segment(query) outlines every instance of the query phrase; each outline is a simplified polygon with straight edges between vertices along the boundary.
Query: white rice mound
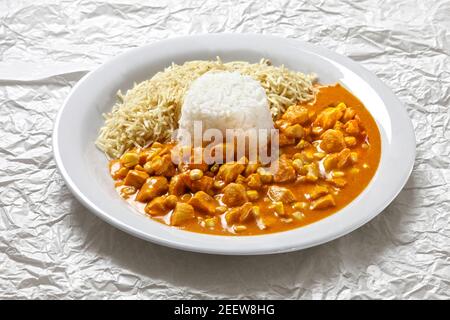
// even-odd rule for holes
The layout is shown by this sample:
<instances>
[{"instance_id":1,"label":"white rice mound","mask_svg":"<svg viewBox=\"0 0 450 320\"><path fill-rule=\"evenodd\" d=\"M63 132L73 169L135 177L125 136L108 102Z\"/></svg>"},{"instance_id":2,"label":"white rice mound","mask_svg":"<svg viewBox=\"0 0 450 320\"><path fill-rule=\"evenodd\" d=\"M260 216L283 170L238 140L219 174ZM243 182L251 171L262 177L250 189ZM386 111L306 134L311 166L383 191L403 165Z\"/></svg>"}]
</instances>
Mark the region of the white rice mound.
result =
<instances>
[{"instance_id":1,"label":"white rice mound","mask_svg":"<svg viewBox=\"0 0 450 320\"><path fill-rule=\"evenodd\" d=\"M190 61L180 65L173 64L169 67L155 75L149 80L137 84L124 95L119 91L117 103L113 107L110 113L104 114L105 124L100 129L99 135L95 143L109 158L118 158L127 150L133 147L144 147L154 141L167 142L171 138L173 131L177 128L181 110L186 92L194 80L209 71L236 71L243 75L249 76L260 83L265 91L273 119L277 119L290 105L307 102L314 98L316 90L313 85L316 79L316 75L308 75L287 69L283 66L278 67L272 66L268 60L263 59L258 63L251 64L247 62L237 61L226 63L225 64L218 57L216 61Z\"/></svg>"},{"instance_id":2,"label":"white rice mound","mask_svg":"<svg viewBox=\"0 0 450 320\"><path fill-rule=\"evenodd\" d=\"M179 123L180 133L186 130L192 139L194 134L194 122L197 121L201 122L203 132L209 129L217 129L221 131L224 138L226 134L226 129L241 129L244 131L251 129L264 129L269 130L273 128L273 121L265 91L259 82L248 76L243 76L237 72L210 72L201 76L193 82L185 96ZM177 140L182 140L183 136L179 136Z\"/></svg>"}]
</instances>

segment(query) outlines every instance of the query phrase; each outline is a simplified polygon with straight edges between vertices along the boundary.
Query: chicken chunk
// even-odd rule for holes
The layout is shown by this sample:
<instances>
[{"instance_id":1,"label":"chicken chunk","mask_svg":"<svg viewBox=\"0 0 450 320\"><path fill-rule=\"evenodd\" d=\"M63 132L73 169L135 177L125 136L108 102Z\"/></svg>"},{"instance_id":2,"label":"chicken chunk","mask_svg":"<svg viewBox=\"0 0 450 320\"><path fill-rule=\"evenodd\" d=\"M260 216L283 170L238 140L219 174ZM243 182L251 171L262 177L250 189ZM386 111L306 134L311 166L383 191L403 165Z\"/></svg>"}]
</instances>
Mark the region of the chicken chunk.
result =
<instances>
[{"instance_id":1,"label":"chicken chunk","mask_svg":"<svg viewBox=\"0 0 450 320\"><path fill-rule=\"evenodd\" d=\"M194 219L195 217L194 212L194 208L189 204L181 202L178 202L176 206L170 220L170 224L174 226L179 226L186 222L187 222Z\"/></svg>"},{"instance_id":2,"label":"chicken chunk","mask_svg":"<svg viewBox=\"0 0 450 320\"><path fill-rule=\"evenodd\" d=\"M231 207L235 207L241 205L246 202L248 201L246 194L246 190L244 186L240 184L235 183L231 183L225 187L223 191L224 194L222 200L227 206Z\"/></svg>"},{"instance_id":3,"label":"chicken chunk","mask_svg":"<svg viewBox=\"0 0 450 320\"><path fill-rule=\"evenodd\" d=\"M169 194L177 196L180 196L184 194L186 190L186 186L184 182L181 174L180 174L171 178L169 185Z\"/></svg>"},{"instance_id":4,"label":"chicken chunk","mask_svg":"<svg viewBox=\"0 0 450 320\"><path fill-rule=\"evenodd\" d=\"M215 213L215 208L216 208L218 204L216 200L212 197L206 193L202 191L200 191L196 193L195 194L188 202L191 206L198 210L211 215Z\"/></svg>"},{"instance_id":5,"label":"chicken chunk","mask_svg":"<svg viewBox=\"0 0 450 320\"><path fill-rule=\"evenodd\" d=\"M292 203L292 202L296 201L294 194L288 189L286 188L274 185L269 187L268 191L268 195L270 199L274 202Z\"/></svg>"},{"instance_id":6,"label":"chicken chunk","mask_svg":"<svg viewBox=\"0 0 450 320\"><path fill-rule=\"evenodd\" d=\"M124 184L128 186L133 186L137 188L141 188L141 187L145 182L149 176L146 172L135 170L130 170L127 174L124 181Z\"/></svg>"},{"instance_id":7,"label":"chicken chunk","mask_svg":"<svg viewBox=\"0 0 450 320\"><path fill-rule=\"evenodd\" d=\"M214 181L214 179L208 176L202 176L200 179L196 180L192 180L189 176L188 174L184 174L183 173L182 178L185 184L188 188L190 190L193 192L203 191L207 193L210 193L213 187Z\"/></svg>"},{"instance_id":8,"label":"chicken chunk","mask_svg":"<svg viewBox=\"0 0 450 320\"><path fill-rule=\"evenodd\" d=\"M136 196L136 200L142 202L147 202L155 198L164 194L168 191L169 185L166 177L159 176L155 176L157 177L152 177L148 179L142 186L142 187Z\"/></svg>"},{"instance_id":9,"label":"chicken chunk","mask_svg":"<svg viewBox=\"0 0 450 320\"><path fill-rule=\"evenodd\" d=\"M239 175L245 170L245 165L240 163L232 162L230 163L226 163L222 165L219 169L217 176L221 181L222 179L226 183L234 182Z\"/></svg>"},{"instance_id":10,"label":"chicken chunk","mask_svg":"<svg viewBox=\"0 0 450 320\"><path fill-rule=\"evenodd\" d=\"M344 125L344 130L349 134L355 136L359 134L360 132L359 125L357 120L354 119L349 121Z\"/></svg>"},{"instance_id":11,"label":"chicken chunk","mask_svg":"<svg viewBox=\"0 0 450 320\"><path fill-rule=\"evenodd\" d=\"M326 130L321 136L322 140L320 144L320 148L326 152L329 153L339 152L340 151L346 147L344 137L342 132L337 130L331 129Z\"/></svg>"},{"instance_id":12,"label":"chicken chunk","mask_svg":"<svg viewBox=\"0 0 450 320\"><path fill-rule=\"evenodd\" d=\"M165 199L162 197L156 197L150 202L145 206L145 211L146 213L151 215L152 216L158 216L166 214L169 210L166 208L165 203Z\"/></svg>"},{"instance_id":13,"label":"chicken chunk","mask_svg":"<svg viewBox=\"0 0 450 320\"><path fill-rule=\"evenodd\" d=\"M329 207L336 206L335 201L332 195L330 194L323 196L312 202L310 206L310 210L320 209L324 209Z\"/></svg>"},{"instance_id":14,"label":"chicken chunk","mask_svg":"<svg viewBox=\"0 0 450 320\"><path fill-rule=\"evenodd\" d=\"M275 174L274 175L274 181L278 183L289 182L295 181L296 177L296 172L289 159L282 155L279 159L278 162L278 168Z\"/></svg>"},{"instance_id":15,"label":"chicken chunk","mask_svg":"<svg viewBox=\"0 0 450 320\"><path fill-rule=\"evenodd\" d=\"M339 108L333 107L329 107L321 111L314 122L314 127L319 127L325 130L329 129L334 127L336 121L340 120L343 115L343 111Z\"/></svg>"},{"instance_id":16,"label":"chicken chunk","mask_svg":"<svg viewBox=\"0 0 450 320\"><path fill-rule=\"evenodd\" d=\"M289 121L292 124L298 124L302 125L306 123L308 120L308 109L302 106L297 105L293 105L288 108L284 114L283 113L282 119Z\"/></svg>"}]
</instances>

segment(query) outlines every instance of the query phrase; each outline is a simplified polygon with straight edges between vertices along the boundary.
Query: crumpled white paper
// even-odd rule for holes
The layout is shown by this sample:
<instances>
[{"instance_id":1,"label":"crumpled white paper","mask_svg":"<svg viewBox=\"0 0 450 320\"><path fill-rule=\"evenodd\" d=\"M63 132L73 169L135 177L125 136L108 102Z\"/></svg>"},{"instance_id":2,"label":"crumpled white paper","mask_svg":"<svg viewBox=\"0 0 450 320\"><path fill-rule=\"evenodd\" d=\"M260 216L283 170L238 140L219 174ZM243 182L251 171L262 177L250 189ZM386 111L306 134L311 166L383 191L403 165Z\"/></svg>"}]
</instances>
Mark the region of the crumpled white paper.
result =
<instances>
[{"instance_id":1,"label":"crumpled white paper","mask_svg":"<svg viewBox=\"0 0 450 320\"><path fill-rule=\"evenodd\" d=\"M450 58L450 1L388 1L242 1L238 3L226 1L154 1L152 5L141 1L23 1L0 1L0 298L108 298L119 299L142 298L284 298L353 299L382 298L450 298L450 192L449 188L450 176ZM355 232L325 245L298 252L274 256L242 257L213 256L179 251L148 243L121 232L95 217L80 205L69 192L57 170L52 156L51 139L53 120L71 88L83 75L111 57L131 48L174 36L210 32L256 32L306 40L348 56L378 75L402 99L414 124L417 138L417 158L410 181L397 198L382 214Z\"/></svg>"}]
</instances>

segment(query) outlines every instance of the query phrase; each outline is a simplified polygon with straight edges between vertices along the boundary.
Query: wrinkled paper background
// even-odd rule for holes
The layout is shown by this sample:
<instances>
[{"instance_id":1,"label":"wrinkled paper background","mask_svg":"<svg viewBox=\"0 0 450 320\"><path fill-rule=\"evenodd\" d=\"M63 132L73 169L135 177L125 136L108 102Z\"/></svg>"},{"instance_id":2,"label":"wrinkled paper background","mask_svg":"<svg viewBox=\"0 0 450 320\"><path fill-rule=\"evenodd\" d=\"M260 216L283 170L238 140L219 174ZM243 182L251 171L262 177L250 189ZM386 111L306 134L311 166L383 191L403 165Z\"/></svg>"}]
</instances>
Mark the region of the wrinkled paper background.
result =
<instances>
[{"instance_id":1,"label":"wrinkled paper background","mask_svg":"<svg viewBox=\"0 0 450 320\"><path fill-rule=\"evenodd\" d=\"M119 299L142 298L291 298L295 299L450 298L450 226L450 131L450 58L450 1L267 1L216 2L202 1L135 3L128 1L3 1L0 7L0 298L108 298ZM298 252L273 256L241 257L214 256L178 251L142 241L118 230L97 218L78 203L67 189L52 159L51 138L53 121L66 96L80 78L109 58L131 48L174 36L209 32L256 32L306 40L348 56L376 74L394 91L404 104L413 122L417 138L417 156L413 173L405 188L391 205L379 216L353 233L325 245Z\"/></svg>"}]
</instances>

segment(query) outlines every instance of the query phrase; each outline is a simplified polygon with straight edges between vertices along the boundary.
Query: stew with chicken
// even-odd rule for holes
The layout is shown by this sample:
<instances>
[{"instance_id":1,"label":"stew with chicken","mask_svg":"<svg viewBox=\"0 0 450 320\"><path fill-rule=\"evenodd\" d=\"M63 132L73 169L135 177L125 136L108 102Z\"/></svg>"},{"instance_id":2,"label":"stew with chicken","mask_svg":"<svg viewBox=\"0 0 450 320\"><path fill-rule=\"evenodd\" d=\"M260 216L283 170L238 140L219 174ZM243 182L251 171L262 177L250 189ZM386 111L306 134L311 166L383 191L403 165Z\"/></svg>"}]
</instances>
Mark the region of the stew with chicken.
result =
<instances>
[{"instance_id":1,"label":"stew with chicken","mask_svg":"<svg viewBox=\"0 0 450 320\"><path fill-rule=\"evenodd\" d=\"M222 235L255 235L282 231L303 226L324 218L342 209L361 193L375 174L381 156L381 145L380 134L373 118L360 101L338 83L337 85L319 87L315 101L308 104L291 106L274 124L279 131L280 153L277 172L271 173L264 167L256 164L233 162L222 164L173 164L171 158L171 151L176 144L163 144L155 142L149 148L129 150L119 159L111 161L110 170L119 194L140 211L165 224L190 231Z\"/></svg>"}]
</instances>

